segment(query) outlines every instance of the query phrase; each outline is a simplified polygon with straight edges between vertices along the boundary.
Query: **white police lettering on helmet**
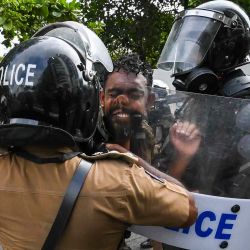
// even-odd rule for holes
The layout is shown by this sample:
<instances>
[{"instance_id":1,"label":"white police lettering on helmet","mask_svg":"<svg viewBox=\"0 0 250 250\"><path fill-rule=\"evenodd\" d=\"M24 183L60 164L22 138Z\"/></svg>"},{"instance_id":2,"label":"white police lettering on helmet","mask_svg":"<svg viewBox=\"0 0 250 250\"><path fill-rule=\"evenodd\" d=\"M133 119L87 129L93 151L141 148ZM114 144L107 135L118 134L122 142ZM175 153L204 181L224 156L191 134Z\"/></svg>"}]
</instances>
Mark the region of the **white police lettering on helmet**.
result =
<instances>
[{"instance_id":1,"label":"white police lettering on helmet","mask_svg":"<svg viewBox=\"0 0 250 250\"><path fill-rule=\"evenodd\" d=\"M26 86L33 86L34 81L33 83L32 79L34 76L34 69L36 69L37 65L33 64L27 64L29 65L21 64L17 64L19 65L13 64L11 69L9 69L9 65L7 65L4 69L3 65L1 68L0 66L0 81L1 85L14 85L12 84L20 85L24 84ZM7 76L8 73L8 78Z\"/></svg>"}]
</instances>

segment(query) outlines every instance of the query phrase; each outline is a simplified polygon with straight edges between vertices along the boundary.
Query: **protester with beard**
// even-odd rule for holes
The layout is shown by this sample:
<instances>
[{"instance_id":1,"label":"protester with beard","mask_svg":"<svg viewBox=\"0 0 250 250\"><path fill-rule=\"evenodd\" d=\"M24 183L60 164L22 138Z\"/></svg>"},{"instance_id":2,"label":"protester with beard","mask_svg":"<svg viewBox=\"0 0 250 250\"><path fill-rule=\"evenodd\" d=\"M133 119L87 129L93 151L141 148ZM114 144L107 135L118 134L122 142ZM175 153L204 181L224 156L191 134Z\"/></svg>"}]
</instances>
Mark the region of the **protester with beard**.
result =
<instances>
[{"instance_id":1,"label":"protester with beard","mask_svg":"<svg viewBox=\"0 0 250 250\"><path fill-rule=\"evenodd\" d=\"M148 122L148 114L151 107L154 102L154 95L150 90L152 83L152 70L150 65L140 60L139 56L134 54L124 56L114 64L114 69L112 73L108 74L101 93L101 102L103 109L105 122L109 135L109 143L114 145L107 145L110 149L114 149L125 152L130 151L137 155L146 161L150 163L153 157L154 137L152 130ZM199 146L200 142L199 132L195 126L187 122L178 122L173 125L170 130L170 139L179 154L177 155L175 164L171 167L171 171L179 172L184 171L190 159L197 150ZM153 168L154 174L161 176L162 173ZM152 247L148 241L144 244L147 248Z\"/></svg>"},{"instance_id":2,"label":"protester with beard","mask_svg":"<svg viewBox=\"0 0 250 250\"><path fill-rule=\"evenodd\" d=\"M148 84L152 83L152 70L149 64L142 64L142 63L137 55L131 55L123 57L115 63L115 68L112 74L109 75L105 82L104 90L101 94L101 100L103 108L106 125L109 133L109 142L118 144L122 146L126 149L140 156L149 162L151 161L151 153L149 150L153 144L153 136L149 126L146 120L148 107L152 102L153 95L151 95L146 87ZM147 137L148 135L151 139L146 147L145 145L145 140L137 140L136 130L138 131L142 122L148 129ZM124 240L122 249L129 249ZM129 233L124 237L130 237ZM134 140L130 140L133 136ZM145 127L144 132L147 131Z\"/></svg>"},{"instance_id":3,"label":"protester with beard","mask_svg":"<svg viewBox=\"0 0 250 250\"><path fill-rule=\"evenodd\" d=\"M153 144L153 135L147 121L147 113L154 100L154 96L147 87L152 85L152 68L147 64L142 62L137 55L133 54L131 55L122 57L120 60L115 63L115 70L107 77L104 87L104 91L101 93L101 97L106 125L109 133L109 143L116 143L121 145L125 148L140 156L144 159L150 162L151 158L149 154L142 152L142 145L136 145L140 142L145 144L145 137L147 137L150 148ZM137 138L142 129L144 133L142 138ZM146 147L143 146L144 150L147 151Z\"/></svg>"}]
</instances>

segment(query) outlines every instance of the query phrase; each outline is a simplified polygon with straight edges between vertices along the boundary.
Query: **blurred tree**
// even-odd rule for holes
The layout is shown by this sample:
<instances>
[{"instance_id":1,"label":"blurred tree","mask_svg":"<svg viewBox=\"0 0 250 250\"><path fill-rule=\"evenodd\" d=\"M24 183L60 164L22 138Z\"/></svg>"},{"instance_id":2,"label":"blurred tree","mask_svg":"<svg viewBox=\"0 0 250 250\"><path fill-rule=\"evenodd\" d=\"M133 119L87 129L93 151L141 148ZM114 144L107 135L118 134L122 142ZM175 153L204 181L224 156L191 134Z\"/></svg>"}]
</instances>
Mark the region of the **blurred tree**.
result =
<instances>
[{"instance_id":1,"label":"blurred tree","mask_svg":"<svg viewBox=\"0 0 250 250\"><path fill-rule=\"evenodd\" d=\"M30 37L41 27L52 22L68 20L74 20L82 22L97 33L105 43L114 59L125 53L132 52L138 53L142 58L148 60L154 67L162 50L172 26L175 14L185 8L190 8L194 7L207 0L128 0L53 0L0 0L0 30L4 38L3 44L8 48L15 37L20 41L26 40ZM234 0L233 2L237 3L245 9L249 14L250 10L250 0Z\"/></svg>"},{"instance_id":2,"label":"blurred tree","mask_svg":"<svg viewBox=\"0 0 250 250\"><path fill-rule=\"evenodd\" d=\"M89 26L90 23L95 26L99 32L98 34L102 39L109 49L113 58L116 59L119 55L130 52L136 52L144 59L148 60L154 67L166 41L169 33L172 26L175 14L185 8L191 8L197 6L207 0L123 0L80 0L82 12L82 22ZM248 11L249 9L250 1L248 0L233 0Z\"/></svg>"},{"instance_id":3,"label":"blurred tree","mask_svg":"<svg viewBox=\"0 0 250 250\"><path fill-rule=\"evenodd\" d=\"M181 6L181 2L177 0L111 0L107 1L103 0L80 0L82 8L82 21L88 25L88 22L96 23L98 22L102 27L99 35L109 49L114 60L122 54L130 52L136 52L144 59L148 60L154 67L167 38L173 22L175 11Z\"/></svg>"},{"instance_id":4,"label":"blurred tree","mask_svg":"<svg viewBox=\"0 0 250 250\"><path fill-rule=\"evenodd\" d=\"M80 12L79 10L80 6L78 1L74 0L70 1L64 0L0 0L0 21L1 33L4 37L4 41L2 43L7 47L11 47L11 42L15 37L20 41L26 40L34 34L39 28L48 23L57 21L70 20L77 20Z\"/></svg>"}]
</instances>

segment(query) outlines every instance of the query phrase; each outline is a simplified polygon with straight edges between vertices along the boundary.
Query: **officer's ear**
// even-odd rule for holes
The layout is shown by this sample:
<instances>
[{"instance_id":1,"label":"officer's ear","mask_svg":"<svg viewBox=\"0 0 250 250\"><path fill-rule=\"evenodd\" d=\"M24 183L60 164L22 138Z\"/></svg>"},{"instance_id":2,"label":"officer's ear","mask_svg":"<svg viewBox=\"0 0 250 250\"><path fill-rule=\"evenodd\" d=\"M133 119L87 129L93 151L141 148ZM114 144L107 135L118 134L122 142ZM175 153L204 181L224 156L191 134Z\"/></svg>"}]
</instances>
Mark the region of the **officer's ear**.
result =
<instances>
[{"instance_id":1,"label":"officer's ear","mask_svg":"<svg viewBox=\"0 0 250 250\"><path fill-rule=\"evenodd\" d=\"M147 107L147 110L150 110L153 105L154 107L156 96L155 98L155 93L149 92L148 95L146 107Z\"/></svg>"}]
</instances>

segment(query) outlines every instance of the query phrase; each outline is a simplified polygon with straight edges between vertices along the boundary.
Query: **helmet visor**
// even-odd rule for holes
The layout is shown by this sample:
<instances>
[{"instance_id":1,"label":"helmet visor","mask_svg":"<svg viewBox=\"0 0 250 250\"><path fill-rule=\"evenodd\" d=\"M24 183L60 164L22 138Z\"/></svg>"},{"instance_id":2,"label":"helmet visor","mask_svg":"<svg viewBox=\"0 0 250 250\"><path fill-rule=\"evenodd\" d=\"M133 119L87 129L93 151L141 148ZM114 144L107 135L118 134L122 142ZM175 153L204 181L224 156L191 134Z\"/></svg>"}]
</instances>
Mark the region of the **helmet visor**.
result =
<instances>
[{"instance_id":1,"label":"helmet visor","mask_svg":"<svg viewBox=\"0 0 250 250\"><path fill-rule=\"evenodd\" d=\"M178 19L173 26L158 62L158 68L169 71L172 70L173 75L185 73L200 65L203 61L222 23L213 19L201 16L184 16L186 18Z\"/></svg>"},{"instance_id":2,"label":"helmet visor","mask_svg":"<svg viewBox=\"0 0 250 250\"><path fill-rule=\"evenodd\" d=\"M89 29L84 25L76 22L70 21L65 21L67 22L56 23L46 26L37 32L34 36L47 36L58 37L63 39L69 42L76 47L82 54L85 59L86 57L94 63L98 63L102 65L108 72L112 72L113 68L113 64L110 56L108 51L106 47L102 41L94 32Z\"/></svg>"},{"instance_id":3,"label":"helmet visor","mask_svg":"<svg viewBox=\"0 0 250 250\"><path fill-rule=\"evenodd\" d=\"M113 70L113 64L110 56L108 51L106 47L100 38L91 30L84 25L76 22L70 21L66 21L65 23L69 25L79 32L82 41L88 39L88 41L89 47L87 47L87 51L88 57L90 57L92 61L96 63L100 63L105 67L108 72L112 72Z\"/></svg>"}]
</instances>

